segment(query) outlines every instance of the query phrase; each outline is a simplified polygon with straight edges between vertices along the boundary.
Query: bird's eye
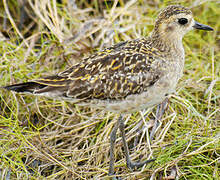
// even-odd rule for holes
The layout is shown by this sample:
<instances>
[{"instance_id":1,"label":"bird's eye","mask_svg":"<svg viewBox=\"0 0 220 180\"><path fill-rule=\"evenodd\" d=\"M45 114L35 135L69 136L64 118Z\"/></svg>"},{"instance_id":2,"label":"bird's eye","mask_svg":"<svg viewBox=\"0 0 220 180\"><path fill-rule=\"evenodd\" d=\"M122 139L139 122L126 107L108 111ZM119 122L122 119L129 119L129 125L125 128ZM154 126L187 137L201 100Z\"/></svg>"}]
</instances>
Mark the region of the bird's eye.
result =
<instances>
[{"instance_id":1,"label":"bird's eye","mask_svg":"<svg viewBox=\"0 0 220 180\"><path fill-rule=\"evenodd\" d=\"M182 25L183 25L187 24L188 20L189 19L184 18L180 18L179 20L178 18L178 23Z\"/></svg>"}]
</instances>

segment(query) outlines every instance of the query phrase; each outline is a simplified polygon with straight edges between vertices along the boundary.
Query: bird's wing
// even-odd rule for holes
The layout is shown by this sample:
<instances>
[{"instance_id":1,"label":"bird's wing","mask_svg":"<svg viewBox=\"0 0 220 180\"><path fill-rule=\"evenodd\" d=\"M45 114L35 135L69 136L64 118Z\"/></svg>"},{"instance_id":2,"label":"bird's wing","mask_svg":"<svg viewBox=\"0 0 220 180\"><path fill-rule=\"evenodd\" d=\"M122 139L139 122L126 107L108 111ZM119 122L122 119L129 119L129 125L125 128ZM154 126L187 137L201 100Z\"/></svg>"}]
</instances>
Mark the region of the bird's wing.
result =
<instances>
[{"instance_id":1,"label":"bird's wing","mask_svg":"<svg viewBox=\"0 0 220 180\"><path fill-rule=\"evenodd\" d=\"M93 55L83 60L82 62L75 65L65 71L53 76L43 78L29 82L29 85L25 84L20 84L16 86L11 85L11 90L15 90L19 87L19 92L30 92L34 94L44 95L54 97L83 100L98 99L122 99L129 95L140 93L147 90L148 87L153 85L162 75L162 68L160 68L160 63L162 60L157 57L157 51L151 48L147 42L143 43L145 40L133 40L120 43L96 53Z\"/></svg>"}]
</instances>

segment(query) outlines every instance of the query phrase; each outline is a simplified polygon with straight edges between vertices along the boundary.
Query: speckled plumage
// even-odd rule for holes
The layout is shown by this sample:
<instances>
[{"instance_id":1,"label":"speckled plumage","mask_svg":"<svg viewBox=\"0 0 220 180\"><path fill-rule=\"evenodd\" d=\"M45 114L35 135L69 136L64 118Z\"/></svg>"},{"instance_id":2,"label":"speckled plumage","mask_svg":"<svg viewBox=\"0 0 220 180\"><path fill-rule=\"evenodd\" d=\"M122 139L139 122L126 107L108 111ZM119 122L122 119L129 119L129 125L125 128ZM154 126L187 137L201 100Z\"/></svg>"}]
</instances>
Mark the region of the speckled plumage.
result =
<instances>
[{"instance_id":1,"label":"speckled plumage","mask_svg":"<svg viewBox=\"0 0 220 180\"><path fill-rule=\"evenodd\" d=\"M191 11L187 8L177 5L167 7L161 11L156 21L154 29L149 37L119 43L94 54L75 65L65 71L53 76L43 78L29 82L3 87L17 92L27 92L36 95L41 95L53 98L58 98L74 102L80 105L94 106L94 107L116 112L120 114L123 113L128 113L152 106L160 103L165 99L167 95L174 92L178 81L182 75L184 66L184 51L182 43L183 36L191 29L214 30L210 27L199 23L193 19ZM109 175L114 175L114 148L116 140L116 135L117 129L121 130L122 142L124 149L127 167L132 169L136 167L140 167L154 160L146 160L142 162L133 162L129 155L129 151L125 136L125 130L122 116L120 115L118 120L112 130L110 136L110 152ZM159 109L161 109L161 115L156 115L156 121L160 119L164 110L164 103L162 103ZM152 129L150 136L152 138L157 128L157 122Z\"/></svg>"},{"instance_id":2,"label":"speckled plumage","mask_svg":"<svg viewBox=\"0 0 220 180\"><path fill-rule=\"evenodd\" d=\"M160 12L156 22L154 30L148 38L136 39L122 42L100 51L86 58L81 62L71 67L65 71L53 76L46 77L26 83L18 84L6 87L7 89L14 90L18 92L29 92L36 95L41 95L53 98L59 98L83 105L93 106L111 111L125 113L135 111L160 103L169 94L174 91L177 83L182 74L184 63L184 50L182 46L182 37L185 33L181 33L174 36L171 34L177 29L169 24L174 18L180 14L191 17L191 11L187 8L177 5L175 6L170 6ZM193 23L191 19L189 20Z\"/></svg>"}]
</instances>

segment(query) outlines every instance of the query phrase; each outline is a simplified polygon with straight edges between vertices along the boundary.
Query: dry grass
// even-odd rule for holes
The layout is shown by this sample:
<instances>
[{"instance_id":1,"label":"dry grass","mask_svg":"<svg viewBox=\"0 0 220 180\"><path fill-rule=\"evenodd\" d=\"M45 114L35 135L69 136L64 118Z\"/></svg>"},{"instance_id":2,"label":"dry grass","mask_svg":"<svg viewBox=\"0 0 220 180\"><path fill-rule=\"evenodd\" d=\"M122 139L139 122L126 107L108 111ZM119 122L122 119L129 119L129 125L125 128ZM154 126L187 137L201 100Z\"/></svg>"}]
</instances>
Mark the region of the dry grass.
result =
<instances>
[{"instance_id":1,"label":"dry grass","mask_svg":"<svg viewBox=\"0 0 220 180\"><path fill-rule=\"evenodd\" d=\"M219 80L220 60L220 20L220 4L216 1L184 1L176 1L174 2L191 7L197 20L212 27L216 30L210 33L194 31L188 34L184 39L186 54L186 62L184 76L179 83L176 94L171 96L169 106L164 116L153 141L149 142L149 135L155 115L155 108L132 114L126 118L126 133L132 159L137 160L157 157L156 161L132 172L126 168L123 153L121 148L122 144L120 136L118 136L116 148L116 173L124 179L167 179L175 177L181 179L220 179L220 107L220 85ZM124 40L145 36L152 30L154 21L159 9L174 1L167 1L161 4L159 0L146 1L142 0L90 1L80 0L76 2L72 0L55 1L35 0L13 0L9 2L4 0L0 4L1 23L0 28L0 69L1 85L11 84L38 78L45 75L56 73L79 61L96 50ZM118 115L89 108L83 108L69 103L25 95L21 95L1 90L0 101L0 179L104 179L108 177L109 153L109 135Z\"/></svg>"}]
</instances>

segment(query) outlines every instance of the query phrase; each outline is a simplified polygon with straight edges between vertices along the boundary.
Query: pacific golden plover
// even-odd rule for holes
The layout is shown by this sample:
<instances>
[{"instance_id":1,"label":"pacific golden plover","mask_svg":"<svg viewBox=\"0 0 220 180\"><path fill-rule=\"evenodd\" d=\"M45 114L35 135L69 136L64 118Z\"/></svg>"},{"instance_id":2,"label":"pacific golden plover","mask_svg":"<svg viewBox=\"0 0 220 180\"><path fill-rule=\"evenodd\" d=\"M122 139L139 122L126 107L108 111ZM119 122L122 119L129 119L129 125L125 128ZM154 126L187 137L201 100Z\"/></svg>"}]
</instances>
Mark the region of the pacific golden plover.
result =
<instances>
[{"instance_id":1,"label":"pacific golden plover","mask_svg":"<svg viewBox=\"0 0 220 180\"><path fill-rule=\"evenodd\" d=\"M167 7L159 13L153 31L149 37L122 42L100 51L86 58L81 62L71 67L65 71L52 76L50 76L24 83L16 84L4 87L5 89L23 93L28 93L45 96L51 98L58 98L85 106L91 106L109 111L115 112L120 114L119 118L111 133L110 140L110 159L109 174L114 174L114 146L116 138L116 132L118 128L121 131L127 166L130 168L139 167L149 162L150 160L138 163L132 162L129 156L128 146L125 137L123 119L121 114L126 113L130 113L136 111L156 105L162 102L170 93L174 92L178 81L183 74L184 62L184 49L182 43L183 36L189 31L193 29L212 31L211 27L199 23L194 20L190 9L184 7L179 5L173 5Z\"/></svg>"}]
</instances>

